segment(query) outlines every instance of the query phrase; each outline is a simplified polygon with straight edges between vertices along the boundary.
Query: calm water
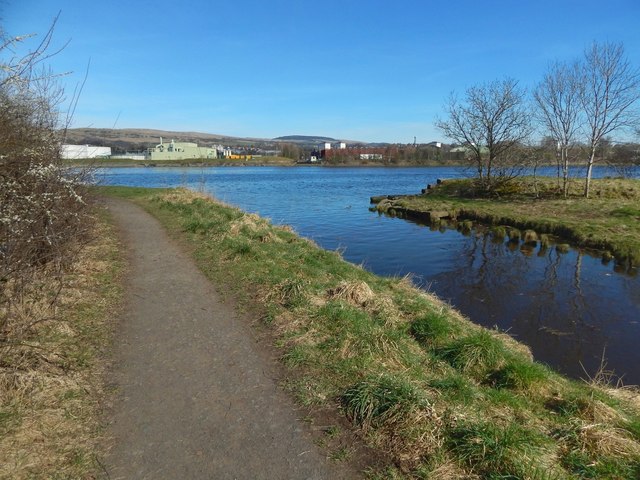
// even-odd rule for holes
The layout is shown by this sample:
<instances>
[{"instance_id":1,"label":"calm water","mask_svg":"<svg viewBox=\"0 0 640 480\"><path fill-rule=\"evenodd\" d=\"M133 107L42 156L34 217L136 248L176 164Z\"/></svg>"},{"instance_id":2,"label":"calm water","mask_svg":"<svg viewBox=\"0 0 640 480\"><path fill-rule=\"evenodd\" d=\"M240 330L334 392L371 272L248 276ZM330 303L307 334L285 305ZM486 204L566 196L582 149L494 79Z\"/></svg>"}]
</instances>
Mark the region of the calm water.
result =
<instances>
[{"instance_id":1,"label":"calm water","mask_svg":"<svg viewBox=\"0 0 640 480\"><path fill-rule=\"evenodd\" d=\"M638 275L616 272L613 264L605 265L598 259L577 250L560 256L553 248L543 253L536 250L527 255L502 242L496 244L490 237L477 234L465 236L454 230L435 231L411 221L382 216L368 211L370 195L416 193L438 178L462 177L467 173L461 168L346 168L334 169L318 167L290 168L266 167L191 168L115 168L102 170L98 176L103 184L158 187L184 186L209 192L219 199L269 218L275 223L292 225L299 234L312 239L326 249L340 249L345 259L383 275L403 275L411 273L421 286L448 301L477 323L491 327L496 325L530 346L536 358L574 377L585 377L585 369L590 375L597 369L604 354L608 368L623 376L624 384L640 384L640 280ZM603 176L610 172L596 170L596 176Z\"/></svg>"}]
</instances>

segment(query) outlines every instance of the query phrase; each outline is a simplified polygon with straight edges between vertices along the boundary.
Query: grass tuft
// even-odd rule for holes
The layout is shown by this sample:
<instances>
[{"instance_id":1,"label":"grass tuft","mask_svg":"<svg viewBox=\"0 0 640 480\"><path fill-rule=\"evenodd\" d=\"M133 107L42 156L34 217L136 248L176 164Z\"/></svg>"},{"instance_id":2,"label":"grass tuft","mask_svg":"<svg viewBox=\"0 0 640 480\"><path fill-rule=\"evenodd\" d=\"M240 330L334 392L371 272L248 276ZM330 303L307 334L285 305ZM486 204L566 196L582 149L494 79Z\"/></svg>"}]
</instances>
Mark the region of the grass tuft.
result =
<instances>
[{"instance_id":1,"label":"grass tuft","mask_svg":"<svg viewBox=\"0 0 640 480\"><path fill-rule=\"evenodd\" d=\"M544 384L550 381L550 373L547 368L540 364L522 360L523 359L512 359L501 368L490 375L489 383L498 388L505 388L521 390L527 390L538 384Z\"/></svg>"},{"instance_id":2,"label":"grass tuft","mask_svg":"<svg viewBox=\"0 0 640 480\"><path fill-rule=\"evenodd\" d=\"M494 423L480 423L464 422L451 429L448 445L455 457L471 468L474 473L484 478L549 478L540 476L544 473L543 449L546 441L543 436L516 424L501 426Z\"/></svg>"},{"instance_id":3,"label":"grass tuft","mask_svg":"<svg viewBox=\"0 0 640 480\"><path fill-rule=\"evenodd\" d=\"M460 328L443 312L434 311L423 315L415 319L412 323L410 328L410 332L416 340L422 344L435 346L440 345L460 333Z\"/></svg>"},{"instance_id":4,"label":"grass tuft","mask_svg":"<svg viewBox=\"0 0 640 480\"><path fill-rule=\"evenodd\" d=\"M327 297L331 300L343 300L355 305L363 306L374 299L375 294L367 283L363 281L349 282L343 281L337 286L328 290L327 293Z\"/></svg>"},{"instance_id":5,"label":"grass tuft","mask_svg":"<svg viewBox=\"0 0 640 480\"><path fill-rule=\"evenodd\" d=\"M352 386L343 393L342 400L345 411L348 417L363 428L367 428L374 424L378 424L389 421L409 412L409 410L426 408L430 405L418 392L413 386L404 380L386 375L370 377Z\"/></svg>"},{"instance_id":6,"label":"grass tuft","mask_svg":"<svg viewBox=\"0 0 640 480\"><path fill-rule=\"evenodd\" d=\"M504 364L507 351L503 343L486 330L481 330L471 334L454 340L436 350L437 355L462 372L467 373L473 376L477 379L483 379L490 372L499 368Z\"/></svg>"}]
</instances>

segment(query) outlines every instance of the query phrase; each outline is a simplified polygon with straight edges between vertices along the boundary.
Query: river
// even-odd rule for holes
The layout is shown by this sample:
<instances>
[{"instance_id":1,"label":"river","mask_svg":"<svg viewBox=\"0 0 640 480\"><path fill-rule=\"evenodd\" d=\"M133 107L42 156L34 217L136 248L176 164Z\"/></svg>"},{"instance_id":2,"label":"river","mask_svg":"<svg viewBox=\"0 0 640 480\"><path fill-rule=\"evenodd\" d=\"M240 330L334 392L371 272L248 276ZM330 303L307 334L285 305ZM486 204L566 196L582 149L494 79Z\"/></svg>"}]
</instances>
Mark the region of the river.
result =
<instances>
[{"instance_id":1,"label":"river","mask_svg":"<svg viewBox=\"0 0 640 480\"><path fill-rule=\"evenodd\" d=\"M497 326L531 347L535 358L573 377L585 378L595 373L603 362L627 384L640 384L640 277L635 270L623 272L577 249L560 255L553 249L525 253L502 242L494 243L489 236L472 233L466 236L454 230L432 231L429 227L410 221L382 216L368 210L370 195L417 193L438 178L454 178L467 176L466 169L446 167L416 168L231 167L190 168L108 168L98 170L97 177L102 184L155 187L184 186L210 193L218 199L271 219L274 223L290 225L301 235L312 239L324 248L341 251L345 259L381 275L412 275L416 284L449 302L476 323L489 327ZM605 176L612 172L597 168L594 176Z\"/></svg>"}]
</instances>

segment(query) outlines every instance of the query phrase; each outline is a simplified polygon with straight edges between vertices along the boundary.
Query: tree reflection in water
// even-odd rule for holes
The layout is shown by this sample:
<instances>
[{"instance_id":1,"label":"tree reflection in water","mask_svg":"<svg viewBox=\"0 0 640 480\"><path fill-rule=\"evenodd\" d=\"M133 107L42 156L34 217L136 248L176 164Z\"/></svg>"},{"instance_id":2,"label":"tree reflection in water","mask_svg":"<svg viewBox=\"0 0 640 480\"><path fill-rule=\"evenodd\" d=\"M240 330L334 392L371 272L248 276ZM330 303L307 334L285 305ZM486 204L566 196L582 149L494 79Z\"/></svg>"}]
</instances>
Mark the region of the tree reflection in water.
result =
<instances>
[{"instance_id":1,"label":"tree reflection in water","mask_svg":"<svg viewBox=\"0 0 640 480\"><path fill-rule=\"evenodd\" d=\"M466 241L450 269L429 278L431 290L454 305L475 322L488 327L496 326L530 346L536 358L572 376L584 378L595 373L600 366L604 354L608 368L622 376L625 384L640 384L640 351L634 341L640 337L640 284L634 275L617 273L597 259L575 249L565 254L558 253L554 247L546 248L523 246L518 242L495 241L491 235L473 232Z\"/></svg>"}]
</instances>

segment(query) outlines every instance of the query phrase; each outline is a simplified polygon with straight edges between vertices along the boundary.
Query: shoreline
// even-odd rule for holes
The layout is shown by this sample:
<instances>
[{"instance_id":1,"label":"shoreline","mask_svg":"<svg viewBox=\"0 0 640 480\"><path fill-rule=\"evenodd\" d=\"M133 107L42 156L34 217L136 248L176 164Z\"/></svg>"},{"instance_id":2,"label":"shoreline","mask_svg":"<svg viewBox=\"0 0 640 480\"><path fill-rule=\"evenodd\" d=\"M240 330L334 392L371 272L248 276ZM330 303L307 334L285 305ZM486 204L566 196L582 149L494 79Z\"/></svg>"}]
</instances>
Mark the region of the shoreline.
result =
<instances>
[{"instance_id":1,"label":"shoreline","mask_svg":"<svg viewBox=\"0 0 640 480\"><path fill-rule=\"evenodd\" d=\"M412 195L383 195L371 197L372 208L381 213L415 218L430 224L438 224L442 222L476 222L489 228L493 235L509 236L513 239L524 239L526 233L531 243L547 244L549 235L558 238L574 247L594 250L601 253L603 261L615 259L618 264L625 265L629 271L640 266L640 209L636 208L640 193L640 180L605 179L592 179L595 193L593 198L585 199L574 193L567 199L551 196L540 198L533 197L530 191L494 199L466 196L460 193L471 184L472 180L448 180L420 194ZM542 188L551 188L556 179L548 177L537 177ZM572 178L573 187L582 187L582 178ZM523 189L530 188L530 178L520 180Z\"/></svg>"}]
</instances>

